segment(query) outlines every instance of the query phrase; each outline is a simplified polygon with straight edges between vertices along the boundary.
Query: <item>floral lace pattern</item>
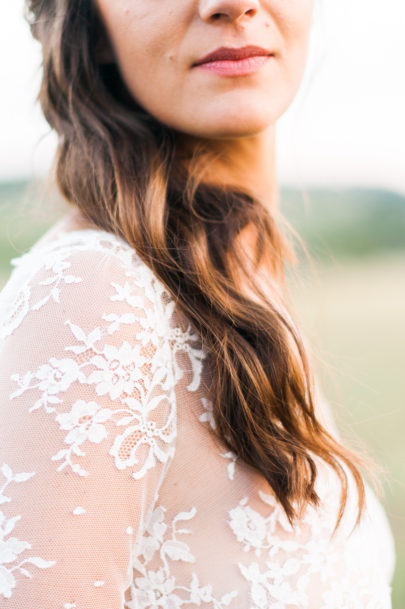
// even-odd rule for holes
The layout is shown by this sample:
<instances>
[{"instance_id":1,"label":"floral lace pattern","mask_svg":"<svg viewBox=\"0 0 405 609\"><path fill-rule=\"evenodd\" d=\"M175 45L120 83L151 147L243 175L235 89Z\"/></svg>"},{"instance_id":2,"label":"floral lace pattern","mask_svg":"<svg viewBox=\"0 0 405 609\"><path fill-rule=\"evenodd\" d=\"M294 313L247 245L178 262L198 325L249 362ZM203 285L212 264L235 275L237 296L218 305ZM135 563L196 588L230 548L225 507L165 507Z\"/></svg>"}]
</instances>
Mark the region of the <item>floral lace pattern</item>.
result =
<instances>
[{"instance_id":1,"label":"floral lace pattern","mask_svg":"<svg viewBox=\"0 0 405 609\"><path fill-rule=\"evenodd\" d=\"M352 533L355 504L353 488L343 527L335 538L331 538L339 497L335 479L323 468L317 480L322 507L309 509L293 528L275 497L248 471L233 452L210 442L215 430L212 404L201 386L206 356L191 325L179 327L173 298L128 244L114 235L98 230L59 231L54 241L42 243L12 261L14 269L0 296L2 423L0 427L0 609L190 609L196 606L210 609L389 609L394 553L392 535L382 506L367 487L367 516Z\"/></svg>"},{"instance_id":2,"label":"floral lace pattern","mask_svg":"<svg viewBox=\"0 0 405 609\"><path fill-rule=\"evenodd\" d=\"M258 491L262 502L271 508L268 516L264 517L249 505L248 496L241 499L238 506L229 511L228 523L238 541L253 558L247 563L239 562L238 567L251 586L253 607L263 609L270 606L277 609L318 607L324 609L366 607L389 607L391 589L380 572L372 582L368 574L376 568L372 560L379 560L372 545L367 538L372 521L366 527L364 521L360 529L353 529L356 516L353 504L349 505L336 537L331 537L336 515L337 488L329 487L329 494L324 494L322 508L317 510L309 506L303 518L293 528L273 495ZM375 497L367 486L368 506L374 503ZM253 557L264 557L265 569ZM319 490L327 487L328 483L318 481ZM358 564L360 555L364 564ZM368 547L369 554L362 555ZM320 581L325 585L320 588Z\"/></svg>"},{"instance_id":3,"label":"floral lace pattern","mask_svg":"<svg viewBox=\"0 0 405 609\"><path fill-rule=\"evenodd\" d=\"M219 599L214 598L212 584L201 585L197 573L193 570L189 583L177 582L175 577L171 574L170 561L181 561L196 564L196 558L185 541L179 538L180 534L192 534L192 530L185 528L178 529L178 522L191 519L197 514L197 509L193 506L189 511L178 513L172 520L169 526L165 521L165 508L159 505L154 511L147 527L143 538L136 548L133 565L139 575L134 577L132 592L133 600L133 607L146 609L164 603L164 606L180 608L191 603L201 606L208 606L217 609L225 609L238 594L237 589L225 594ZM156 553L160 554L161 566L157 569L148 569L148 565Z\"/></svg>"}]
</instances>

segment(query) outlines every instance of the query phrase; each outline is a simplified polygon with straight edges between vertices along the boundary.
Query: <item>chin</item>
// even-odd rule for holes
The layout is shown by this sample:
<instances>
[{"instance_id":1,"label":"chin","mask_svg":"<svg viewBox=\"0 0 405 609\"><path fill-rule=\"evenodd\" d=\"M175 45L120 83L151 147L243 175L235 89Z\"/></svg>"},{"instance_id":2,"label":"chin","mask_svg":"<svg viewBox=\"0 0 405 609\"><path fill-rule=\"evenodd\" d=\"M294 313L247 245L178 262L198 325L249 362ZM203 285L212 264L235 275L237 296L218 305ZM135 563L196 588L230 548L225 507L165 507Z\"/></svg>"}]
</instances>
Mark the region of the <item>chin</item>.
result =
<instances>
[{"instance_id":1,"label":"chin","mask_svg":"<svg viewBox=\"0 0 405 609\"><path fill-rule=\"evenodd\" d=\"M207 104L198 111L193 111L193 130L198 129L201 135L212 138L230 138L251 136L259 133L275 124L284 108L283 100L281 94L275 95L267 91L258 95L244 94L240 91L230 95L226 95L211 104Z\"/></svg>"},{"instance_id":2,"label":"chin","mask_svg":"<svg viewBox=\"0 0 405 609\"><path fill-rule=\"evenodd\" d=\"M176 126L180 131L199 137L211 139L227 139L253 136L265 130L275 122L276 117L267 112L252 112L252 107L248 110L237 112L235 110L231 112L215 113L200 115L199 120L195 120Z\"/></svg>"}]
</instances>

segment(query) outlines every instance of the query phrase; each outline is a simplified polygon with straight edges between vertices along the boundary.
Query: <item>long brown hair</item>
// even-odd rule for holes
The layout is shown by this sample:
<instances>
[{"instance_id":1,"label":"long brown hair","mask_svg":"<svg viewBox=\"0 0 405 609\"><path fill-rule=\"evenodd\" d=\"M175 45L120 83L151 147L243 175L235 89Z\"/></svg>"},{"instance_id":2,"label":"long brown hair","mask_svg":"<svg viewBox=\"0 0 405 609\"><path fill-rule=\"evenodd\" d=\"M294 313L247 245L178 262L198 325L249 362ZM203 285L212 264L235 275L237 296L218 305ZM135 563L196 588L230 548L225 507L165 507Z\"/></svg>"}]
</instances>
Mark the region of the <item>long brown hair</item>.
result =
<instances>
[{"instance_id":1,"label":"long brown hair","mask_svg":"<svg viewBox=\"0 0 405 609\"><path fill-rule=\"evenodd\" d=\"M254 268L264 265L276 280L276 284L284 289L284 262L295 260L293 247L280 228L280 219L273 216L263 202L246 190L215 185L202 181L203 169L209 158L202 142L187 164L180 162L180 150L175 132L155 119L132 98L114 64L100 65L94 53L104 27L90 0L27 0L25 15L34 37L42 43L43 77L38 96L45 118L58 135L59 142L54 164L56 183L64 198L96 226L121 236L132 246L175 298L177 309L197 330L213 363L210 391L217 432L226 446L265 477L292 523L308 504L318 505L320 500L315 490L317 471L315 456L329 464L339 476L342 489L341 500L335 532L339 524L347 501L349 467L357 486L359 500L358 523L364 507L364 485L359 467L366 465L368 461L333 438L315 416L312 373L302 340L279 295L272 300L262 293L252 272L246 268L247 256L239 237L243 229L253 229L255 237ZM250 298L241 290L241 277L247 281L257 298Z\"/></svg>"}]
</instances>

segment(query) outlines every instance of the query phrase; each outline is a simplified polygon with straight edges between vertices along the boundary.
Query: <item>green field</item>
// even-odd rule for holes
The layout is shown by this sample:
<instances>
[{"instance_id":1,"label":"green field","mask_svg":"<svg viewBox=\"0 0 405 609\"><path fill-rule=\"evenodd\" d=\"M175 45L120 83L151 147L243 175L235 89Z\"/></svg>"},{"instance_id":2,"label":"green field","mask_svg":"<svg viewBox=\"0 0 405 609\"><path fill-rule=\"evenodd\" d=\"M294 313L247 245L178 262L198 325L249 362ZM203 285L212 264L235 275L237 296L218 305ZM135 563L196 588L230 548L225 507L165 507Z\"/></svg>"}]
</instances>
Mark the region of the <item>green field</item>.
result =
<instances>
[{"instance_id":1,"label":"green field","mask_svg":"<svg viewBox=\"0 0 405 609\"><path fill-rule=\"evenodd\" d=\"M313 348L316 368L324 392L331 406L343 437L355 445L362 442L377 462L385 468L383 501L394 532L397 555L397 565L393 588L393 609L405 609L405 455L403 435L405 427L405 199L395 194L376 191L345 191L319 190L306 193L285 188L283 195L286 216L308 243L315 265L312 272L303 260L298 267L299 280L291 281L291 293L296 315ZM9 260L28 248L58 216L58 211L48 205L41 207L43 214L21 211L20 201L26 191L26 184L0 184L0 288L10 273ZM305 200L310 200L310 209L305 207Z\"/></svg>"},{"instance_id":2,"label":"green field","mask_svg":"<svg viewBox=\"0 0 405 609\"><path fill-rule=\"evenodd\" d=\"M357 447L361 440L375 461L386 469L386 475L382 478L385 494L383 500L395 537L397 556L397 566L393 589L393 609L405 609L405 452L404 448L405 406L405 251L395 251L317 267L317 280L301 282L293 290L296 314L314 350L316 368L325 394L331 406L343 438Z\"/></svg>"}]
</instances>

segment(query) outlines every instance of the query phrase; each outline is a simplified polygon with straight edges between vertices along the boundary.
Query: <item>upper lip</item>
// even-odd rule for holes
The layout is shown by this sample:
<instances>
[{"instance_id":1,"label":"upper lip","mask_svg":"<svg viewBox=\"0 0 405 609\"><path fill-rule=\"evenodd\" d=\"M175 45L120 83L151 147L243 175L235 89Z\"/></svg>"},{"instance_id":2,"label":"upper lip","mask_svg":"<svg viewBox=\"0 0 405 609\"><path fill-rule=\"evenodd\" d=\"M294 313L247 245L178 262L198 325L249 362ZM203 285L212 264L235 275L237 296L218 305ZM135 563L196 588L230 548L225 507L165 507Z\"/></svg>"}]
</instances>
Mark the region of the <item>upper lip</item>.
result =
<instances>
[{"instance_id":1,"label":"upper lip","mask_svg":"<svg viewBox=\"0 0 405 609\"><path fill-rule=\"evenodd\" d=\"M195 66L212 61L229 60L239 60L254 56L272 55L272 52L261 47L252 45L249 45L237 48L225 47L221 47L210 53L198 60L193 65Z\"/></svg>"}]
</instances>

